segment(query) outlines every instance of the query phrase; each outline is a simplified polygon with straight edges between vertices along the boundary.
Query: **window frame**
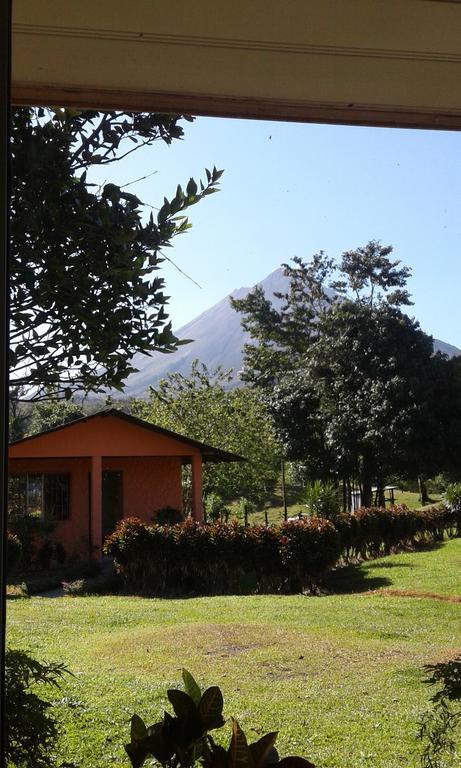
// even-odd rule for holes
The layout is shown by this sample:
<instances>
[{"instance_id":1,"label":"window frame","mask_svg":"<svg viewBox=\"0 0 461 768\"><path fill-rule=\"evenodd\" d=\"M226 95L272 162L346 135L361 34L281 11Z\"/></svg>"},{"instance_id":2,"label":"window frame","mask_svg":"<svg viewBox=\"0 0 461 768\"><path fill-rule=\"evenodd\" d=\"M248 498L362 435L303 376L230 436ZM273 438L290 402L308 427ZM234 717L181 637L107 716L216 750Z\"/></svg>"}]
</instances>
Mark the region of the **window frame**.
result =
<instances>
[{"instance_id":1,"label":"window frame","mask_svg":"<svg viewBox=\"0 0 461 768\"><path fill-rule=\"evenodd\" d=\"M42 520L56 522L64 522L71 519L71 508L70 499L71 485L69 472L25 472L23 473L14 473L9 475L9 481L13 480L24 481L24 489L19 488L19 494L23 494L23 508L20 512L24 515L30 514L33 510L30 500L32 491L29 477L40 478L40 516ZM46 486L53 483L52 479L54 479L54 487L48 488ZM52 511L49 505L53 506ZM52 499L50 502L50 495Z\"/></svg>"}]
</instances>

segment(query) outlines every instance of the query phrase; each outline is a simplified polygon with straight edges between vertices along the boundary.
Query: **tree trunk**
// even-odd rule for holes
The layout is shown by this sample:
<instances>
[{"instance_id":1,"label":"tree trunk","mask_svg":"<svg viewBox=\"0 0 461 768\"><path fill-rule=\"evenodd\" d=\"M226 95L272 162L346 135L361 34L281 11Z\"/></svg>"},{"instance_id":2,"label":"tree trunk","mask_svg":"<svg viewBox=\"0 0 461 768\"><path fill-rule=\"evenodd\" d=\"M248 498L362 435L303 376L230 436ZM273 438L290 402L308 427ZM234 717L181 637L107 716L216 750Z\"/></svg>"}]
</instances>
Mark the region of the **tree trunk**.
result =
<instances>
[{"instance_id":1,"label":"tree trunk","mask_svg":"<svg viewBox=\"0 0 461 768\"><path fill-rule=\"evenodd\" d=\"M418 476L418 480L419 496L421 505L429 503L430 499L427 490L426 482L422 476Z\"/></svg>"},{"instance_id":2,"label":"tree trunk","mask_svg":"<svg viewBox=\"0 0 461 768\"><path fill-rule=\"evenodd\" d=\"M368 507L372 506L372 475L368 460L366 456L363 456L363 461L361 477L361 487L362 491L361 498L361 506Z\"/></svg>"},{"instance_id":3,"label":"tree trunk","mask_svg":"<svg viewBox=\"0 0 461 768\"><path fill-rule=\"evenodd\" d=\"M377 483L378 505L380 507L385 508L386 504L385 494L384 490L384 486L383 479L379 478Z\"/></svg>"},{"instance_id":4,"label":"tree trunk","mask_svg":"<svg viewBox=\"0 0 461 768\"><path fill-rule=\"evenodd\" d=\"M284 521L287 521L288 517L287 506L286 496L285 477L285 463L283 459L281 461L281 487L282 495L283 511Z\"/></svg>"}]
</instances>

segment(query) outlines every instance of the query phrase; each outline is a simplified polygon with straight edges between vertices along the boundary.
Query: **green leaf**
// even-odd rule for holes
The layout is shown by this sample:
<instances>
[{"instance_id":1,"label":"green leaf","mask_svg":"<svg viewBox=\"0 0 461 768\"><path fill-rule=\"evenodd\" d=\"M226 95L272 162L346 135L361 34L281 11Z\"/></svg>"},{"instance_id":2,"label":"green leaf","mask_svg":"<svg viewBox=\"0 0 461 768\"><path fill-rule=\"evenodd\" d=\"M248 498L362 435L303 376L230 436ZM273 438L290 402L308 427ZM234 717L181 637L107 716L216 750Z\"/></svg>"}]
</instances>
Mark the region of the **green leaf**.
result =
<instances>
[{"instance_id":1,"label":"green leaf","mask_svg":"<svg viewBox=\"0 0 461 768\"><path fill-rule=\"evenodd\" d=\"M199 706L200 702L202 696L200 688L190 672L183 668L182 672L182 676L186 692L192 700L196 706ZM188 340L182 340L180 344L188 343Z\"/></svg>"},{"instance_id":2,"label":"green leaf","mask_svg":"<svg viewBox=\"0 0 461 768\"><path fill-rule=\"evenodd\" d=\"M295 756L287 756L278 763L277 768L316 768L314 764L305 759L301 757Z\"/></svg>"},{"instance_id":3,"label":"green leaf","mask_svg":"<svg viewBox=\"0 0 461 768\"><path fill-rule=\"evenodd\" d=\"M159 722L148 728L148 737L146 741L146 746L148 749L148 753L156 760L163 765L172 757L174 750L172 746L165 741L163 733L163 723Z\"/></svg>"},{"instance_id":4,"label":"green leaf","mask_svg":"<svg viewBox=\"0 0 461 768\"><path fill-rule=\"evenodd\" d=\"M186 192L188 196L194 196L197 194L197 190L198 190L197 184L193 178L191 177L188 183L186 188Z\"/></svg>"},{"instance_id":5,"label":"green leaf","mask_svg":"<svg viewBox=\"0 0 461 768\"><path fill-rule=\"evenodd\" d=\"M223 697L220 689L216 686L212 686L205 691L202 696L198 708L199 714L202 722L207 729L216 728L224 724L224 721L222 717L223 703Z\"/></svg>"},{"instance_id":6,"label":"green leaf","mask_svg":"<svg viewBox=\"0 0 461 768\"><path fill-rule=\"evenodd\" d=\"M131 741L136 744L142 741L147 737L148 733L147 728L142 718L135 713L131 719Z\"/></svg>"},{"instance_id":7,"label":"green leaf","mask_svg":"<svg viewBox=\"0 0 461 768\"><path fill-rule=\"evenodd\" d=\"M230 768L249 768L250 764L250 754L246 737L236 720L232 718L232 735L228 753L230 760Z\"/></svg>"},{"instance_id":8,"label":"green leaf","mask_svg":"<svg viewBox=\"0 0 461 768\"><path fill-rule=\"evenodd\" d=\"M173 745L175 753L179 750L187 751L200 739L205 735L204 729L199 717L197 709L191 701L192 708L189 715L184 717L172 717L165 711L164 720L163 733L166 743Z\"/></svg>"},{"instance_id":9,"label":"green leaf","mask_svg":"<svg viewBox=\"0 0 461 768\"><path fill-rule=\"evenodd\" d=\"M148 755L148 751L147 747L143 744L137 744L131 743L124 746L127 753L133 768L141 768L145 760Z\"/></svg>"},{"instance_id":10,"label":"green leaf","mask_svg":"<svg viewBox=\"0 0 461 768\"><path fill-rule=\"evenodd\" d=\"M174 689L169 689L167 693L168 698L172 705L175 713L180 718L187 718L197 713L197 709L191 697L185 691Z\"/></svg>"},{"instance_id":11,"label":"green leaf","mask_svg":"<svg viewBox=\"0 0 461 768\"><path fill-rule=\"evenodd\" d=\"M229 757L226 749L216 744L210 736L209 739L209 746L204 756L203 765L207 768L229 768Z\"/></svg>"},{"instance_id":12,"label":"green leaf","mask_svg":"<svg viewBox=\"0 0 461 768\"><path fill-rule=\"evenodd\" d=\"M249 746L250 753L253 761L253 768L262 768L268 760L267 759L270 754L273 750L277 736L277 732L271 732L259 738L260 739Z\"/></svg>"}]
</instances>

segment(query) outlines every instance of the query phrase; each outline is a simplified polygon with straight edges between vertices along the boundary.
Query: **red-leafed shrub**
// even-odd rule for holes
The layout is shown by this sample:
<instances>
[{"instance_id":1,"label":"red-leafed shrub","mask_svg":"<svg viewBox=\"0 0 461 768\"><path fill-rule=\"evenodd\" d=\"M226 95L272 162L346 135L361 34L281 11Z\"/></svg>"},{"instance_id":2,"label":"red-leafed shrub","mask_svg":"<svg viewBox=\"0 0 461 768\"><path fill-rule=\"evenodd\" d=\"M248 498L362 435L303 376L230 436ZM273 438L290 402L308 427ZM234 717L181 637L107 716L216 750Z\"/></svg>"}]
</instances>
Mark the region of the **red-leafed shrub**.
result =
<instances>
[{"instance_id":1,"label":"red-leafed shrub","mask_svg":"<svg viewBox=\"0 0 461 768\"><path fill-rule=\"evenodd\" d=\"M334 565L341 553L341 543L335 527L328 521L315 518L304 521L284 523L281 527L268 528L261 526L244 527L235 522L228 524L219 522L209 525L198 523L190 519L179 525L147 526L135 519L123 520L105 543L104 551L114 558L129 587L138 591L154 594L190 593L209 594L248 591L250 585L252 591L283 590L297 590L311 586L320 575Z\"/></svg>"},{"instance_id":2,"label":"red-leafed shrub","mask_svg":"<svg viewBox=\"0 0 461 768\"><path fill-rule=\"evenodd\" d=\"M104 552L113 557L129 588L139 592L154 594L205 594L280 591L297 591L313 588L323 574L341 561L376 557L407 548L440 540L451 525L451 513L448 507L431 507L421 511L410 510L403 506L387 508L360 508L351 515L339 515L334 522L315 517L297 521L290 521L271 527L258 525L245 527L236 522L204 524L189 519L178 525L146 525L135 519L123 520L105 543Z\"/></svg>"},{"instance_id":3,"label":"red-leafed shrub","mask_svg":"<svg viewBox=\"0 0 461 768\"><path fill-rule=\"evenodd\" d=\"M396 505L389 508L360 508L351 515L339 515L335 520L335 525L342 540L345 559L377 557L420 544L426 544L442 540L445 531L451 528L451 511L446 507L431 507L421 510L411 510L403 505Z\"/></svg>"},{"instance_id":4,"label":"red-leafed shrub","mask_svg":"<svg viewBox=\"0 0 461 768\"><path fill-rule=\"evenodd\" d=\"M340 558L342 550L342 543L336 528L329 520L313 517L305 520L284 522L280 527L280 552L283 569L289 591L298 591L304 587L312 587L323 573L334 566Z\"/></svg>"}]
</instances>

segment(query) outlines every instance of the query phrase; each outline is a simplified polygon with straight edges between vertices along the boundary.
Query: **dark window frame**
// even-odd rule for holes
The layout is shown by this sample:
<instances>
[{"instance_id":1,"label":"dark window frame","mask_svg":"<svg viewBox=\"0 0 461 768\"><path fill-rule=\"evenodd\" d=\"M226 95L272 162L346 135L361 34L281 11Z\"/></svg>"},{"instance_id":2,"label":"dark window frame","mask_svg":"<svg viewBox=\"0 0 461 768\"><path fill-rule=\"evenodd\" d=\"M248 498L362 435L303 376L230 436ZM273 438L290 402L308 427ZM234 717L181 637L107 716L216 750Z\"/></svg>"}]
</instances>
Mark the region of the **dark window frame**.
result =
<instances>
[{"instance_id":1,"label":"dark window frame","mask_svg":"<svg viewBox=\"0 0 461 768\"><path fill-rule=\"evenodd\" d=\"M58 522L65 521L70 519L70 477L69 473L43 473L42 480L42 515L45 520L50 520Z\"/></svg>"},{"instance_id":2,"label":"dark window frame","mask_svg":"<svg viewBox=\"0 0 461 768\"><path fill-rule=\"evenodd\" d=\"M39 505L42 519L58 522L70 520L71 516L70 505L70 473L62 472L46 472L42 473L38 472L14 473L9 476L9 480L16 480L25 484L25 488L18 491L24 495L23 508L23 514L29 514L32 510L32 506L30 502L30 490L29 477L41 478L40 504Z\"/></svg>"}]
</instances>

